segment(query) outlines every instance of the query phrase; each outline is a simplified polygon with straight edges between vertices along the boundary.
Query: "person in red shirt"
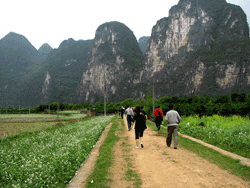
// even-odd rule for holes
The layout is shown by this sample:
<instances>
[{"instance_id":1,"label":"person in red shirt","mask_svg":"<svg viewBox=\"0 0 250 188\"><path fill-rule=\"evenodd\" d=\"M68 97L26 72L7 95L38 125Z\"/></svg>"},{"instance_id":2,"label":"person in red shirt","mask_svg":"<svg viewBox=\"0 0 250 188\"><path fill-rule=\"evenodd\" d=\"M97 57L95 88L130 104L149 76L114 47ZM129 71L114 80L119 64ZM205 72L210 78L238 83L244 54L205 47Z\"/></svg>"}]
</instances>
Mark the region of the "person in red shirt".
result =
<instances>
[{"instance_id":1,"label":"person in red shirt","mask_svg":"<svg viewBox=\"0 0 250 188\"><path fill-rule=\"evenodd\" d=\"M154 112L154 116L156 116L155 121L156 126L159 132L161 125L161 124L163 120L163 113L160 108L160 106L157 106L157 108Z\"/></svg>"}]
</instances>

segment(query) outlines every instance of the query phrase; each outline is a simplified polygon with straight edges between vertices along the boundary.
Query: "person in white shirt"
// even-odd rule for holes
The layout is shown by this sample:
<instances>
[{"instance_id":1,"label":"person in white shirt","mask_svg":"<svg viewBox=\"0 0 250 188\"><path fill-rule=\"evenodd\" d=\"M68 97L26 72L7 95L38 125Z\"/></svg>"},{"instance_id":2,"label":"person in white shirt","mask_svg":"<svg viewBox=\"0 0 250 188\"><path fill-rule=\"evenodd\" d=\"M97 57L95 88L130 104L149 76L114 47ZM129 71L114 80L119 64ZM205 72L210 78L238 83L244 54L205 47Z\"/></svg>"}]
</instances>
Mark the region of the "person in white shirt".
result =
<instances>
[{"instance_id":1,"label":"person in white shirt","mask_svg":"<svg viewBox=\"0 0 250 188\"><path fill-rule=\"evenodd\" d=\"M174 110L174 107L171 103L169 106L170 112L169 110L166 114L166 118L165 118L168 123L168 135L166 141L167 146L170 147L172 139L172 134L174 134L174 149L177 149L178 147L178 134L177 129L179 124L181 120L181 118L178 112Z\"/></svg>"},{"instance_id":2,"label":"person in white shirt","mask_svg":"<svg viewBox=\"0 0 250 188\"><path fill-rule=\"evenodd\" d=\"M131 124L133 117L134 113L131 107L132 106L127 106L129 107L125 110L125 114L127 115L127 121L128 129L130 132L131 128Z\"/></svg>"}]
</instances>

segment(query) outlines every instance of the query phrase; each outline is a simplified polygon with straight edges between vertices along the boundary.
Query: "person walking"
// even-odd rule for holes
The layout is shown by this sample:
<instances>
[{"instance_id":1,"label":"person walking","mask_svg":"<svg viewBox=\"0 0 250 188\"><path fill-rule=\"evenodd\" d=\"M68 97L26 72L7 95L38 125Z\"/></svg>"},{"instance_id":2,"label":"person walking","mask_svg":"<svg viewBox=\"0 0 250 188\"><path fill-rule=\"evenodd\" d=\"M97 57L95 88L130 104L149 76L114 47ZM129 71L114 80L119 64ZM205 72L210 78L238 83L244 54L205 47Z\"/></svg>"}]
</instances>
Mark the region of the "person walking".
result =
<instances>
[{"instance_id":1,"label":"person walking","mask_svg":"<svg viewBox=\"0 0 250 188\"><path fill-rule=\"evenodd\" d=\"M146 123L145 125L146 118L141 111L141 109L138 105L135 110L135 113L133 119L135 123L135 131L136 147L134 148L138 149L139 147L139 138L141 143L141 148L143 148L144 147L142 137L143 139L143 135L145 128L146 130Z\"/></svg>"},{"instance_id":2,"label":"person walking","mask_svg":"<svg viewBox=\"0 0 250 188\"><path fill-rule=\"evenodd\" d=\"M125 110L123 106L121 108L121 118L123 119L124 112Z\"/></svg>"},{"instance_id":3,"label":"person walking","mask_svg":"<svg viewBox=\"0 0 250 188\"><path fill-rule=\"evenodd\" d=\"M167 146L170 147L172 140L172 134L174 134L174 149L177 149L178 147L178 134L177 129L179 124L181 120L181 118L178 112L174 110L174 106L171 104L170 103L169 108L170 109L166 114L166 118L165 118L168 123L168 135L166 141Z\"/></svg>"},{"instance_id":4,"label":"person walking","mask_svg":"<svg viewBox=\"0 0 250 188\"><path fill-rule=\"evenodd\" d=\"M121 116L121 105L119 108L119 116Z\"/></svg>"},{"instance_id":5,"label":"person walking","mask_svg":"<svg viewBox=\"0 0 250 188\"><path fill-rule=\"evenodd\" d=\"M144 106L141 106L141 112L145 117L145 129L147 129L146 121L148 118L146 112L144 110Z\"/></svg>"},{"instance_id":6,"label":"person walking","mask_svg":"<svg viewBox=\"0 0 250 188\"><path fill-rule=\"evenodd\" d=\"M159 131L161 127L161 124L163 120L163 112L161 111L160 106L157 106L157 108L154 112L154 116L156 116L155 120L155 124L158 130Z\"/></svg>"},{"instance_id":7,"label":"person walking","mask_svg":"<svg viewBox=\"0 0 250 188\"><path fill-rule=\"evenodd\" d=\"M125 109L125 113L127 116L127 121L128 129L130 132L131 128L131 125L132 119L134 115L134 113L131 107L132 106L128 106L126 110Z\"/></svg>"}]
</instances>

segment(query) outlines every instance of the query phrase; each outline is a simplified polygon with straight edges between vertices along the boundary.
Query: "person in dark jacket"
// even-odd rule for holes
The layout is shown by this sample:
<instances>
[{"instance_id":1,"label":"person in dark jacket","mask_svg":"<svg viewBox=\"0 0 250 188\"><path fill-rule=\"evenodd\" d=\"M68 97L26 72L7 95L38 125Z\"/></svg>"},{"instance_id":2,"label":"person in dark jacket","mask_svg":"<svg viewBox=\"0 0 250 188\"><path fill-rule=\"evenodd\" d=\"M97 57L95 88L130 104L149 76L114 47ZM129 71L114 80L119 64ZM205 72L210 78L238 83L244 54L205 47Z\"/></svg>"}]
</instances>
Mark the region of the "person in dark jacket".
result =
<instances>
[{"instance_id":1,"label":"person in dark jacket","mask_svg":"<svg viewBox=\"0 0 250 188\"><path fill-rule=\"evenodd\" d=\"M146 112L145 113L144 108L145 107L141 106L141 112L145 117L145 126L147 130L146 120L148 119Z\"/></svg>"},{"instance_id":2,"label":"person in dark jacket","mask_svg":"<svg viewBox=\"0 0 250 188\"><path fill-rule=\"evenodd\" d=\"M154 116L156 116L155 120L155 124L159 132L161 125L161 124L163 120L163 113L160 108L160 106L157 106L157 108L154 112Z\"/></svg>"},{"instance_id":3,"label":"person in dark jacket","mask_svg":"<svg viewBox=\"0 0 250 188\"><path fill-rule=\"evenodd\" d=\"M146 123L145 125L146 118L141 111L141 109L138 105L135 110L134 116L133 119L135 123L135 131L136 147L134 148L138 149L139 147L139 137L140 139L142 149L144 147L142 139L144 130L146 129Z\"/></svg>"},{"instance_id":4,"label":"person in dark jacket","mask_svg":"<svg viewBox=\"0 0 250 188\"><path fill-rule=\"evenodd\" d=\"M121 117L123 120L124 111L125 113L125 108L123 106L121 109Z\"/></svg>"}]
</instances>

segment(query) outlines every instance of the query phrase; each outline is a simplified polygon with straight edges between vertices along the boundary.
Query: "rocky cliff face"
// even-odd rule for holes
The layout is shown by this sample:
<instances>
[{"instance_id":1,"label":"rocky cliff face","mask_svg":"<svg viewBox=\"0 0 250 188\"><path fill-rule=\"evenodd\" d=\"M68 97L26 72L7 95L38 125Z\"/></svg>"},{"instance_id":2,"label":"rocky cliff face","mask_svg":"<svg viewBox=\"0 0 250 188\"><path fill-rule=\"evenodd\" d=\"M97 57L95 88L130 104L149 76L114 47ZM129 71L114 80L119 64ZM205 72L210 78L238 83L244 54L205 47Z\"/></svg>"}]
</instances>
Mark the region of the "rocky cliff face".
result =
<instances>
[{"instance_id":1,"label":"rocky cliff face","mask_svg":"<svg viewBox=\"0 0 250 188\"><path fill-rule=\"evenodd\" d=\"M95 102L103 102L104 95L106 95L108 100L113 102L120 101L132 96L132 93L134 89L134 82L139 79L137 74L139 71L141 65L142 67L142 60L143 56L136 39L132 31L123 24L118 22L110 22L99 26L96 32L93 49L92 50L92 57L88 64L87 70L83 73L79 88L78 89L79 96L79 101L94 103Z\"/></svg>"},{"instance_id":2,"label":"rocky cliff face","mask_svg":"<svg viewBox=\"0 0 250 188\"><path fill-rule=\"evenodd\" d=\"M42 97L41 98L41 104L48 104L56 101L60 103L68 103L77 102L77 95L76 90L80 81L82 74L85 70L86 72L87 64L90 60L91 56L91 50L93 46L93 40L88 40L84 41L84 40L75 41L75 40L71 38L64 41L60 44L58 49L51 51L49 55L43 63L44 66L42 70L43 74L43 85L40 89Z\"/></svg>"},{"instance_id":3,"label":"rocky cliff face","mask_svg":"<svg viewBox=\"0 0 250 188\"><path fill-rule=\"evenodd\" d=\"M228 3L224 0L206 0L202 1L192 0L180 0L178 4L170 9L169 13L169 17L159 20L152 30L152 34L149 40L149 45L146 53L145 64L143 71L143 78L149 80L154 76L158 87L157 91L159 96L168 95L185 95L196 94L217 95L222 92L231 92L240 85L249 86L249 68L248 57L244 56L248 54L249 38L249 30L245 14L241 8Z\"/></svg>"}]
</instances>

